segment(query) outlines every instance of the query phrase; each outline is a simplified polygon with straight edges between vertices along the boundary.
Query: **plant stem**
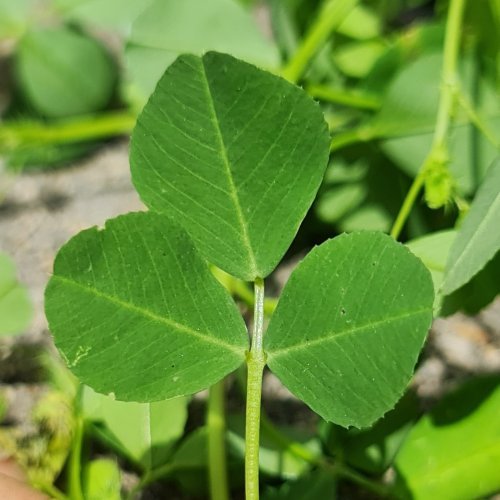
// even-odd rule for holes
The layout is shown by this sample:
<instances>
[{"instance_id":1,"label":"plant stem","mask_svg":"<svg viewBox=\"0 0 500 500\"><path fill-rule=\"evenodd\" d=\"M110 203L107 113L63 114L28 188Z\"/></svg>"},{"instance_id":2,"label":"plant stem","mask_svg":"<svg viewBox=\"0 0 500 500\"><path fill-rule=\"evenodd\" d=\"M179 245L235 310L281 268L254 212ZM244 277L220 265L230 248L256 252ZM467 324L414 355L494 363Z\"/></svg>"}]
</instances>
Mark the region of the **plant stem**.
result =
<instances>
[{"instance_id":1,"label":"plant stem","mask_svg":"<svg viewBox=\"0 0 500 500\"><path fill-rule=\"evenodd\" d=\"M383 497L388 496L388 488L384 485L367 478L348 467L338 462L333 463L323 456L317 456L299 442L294 441L273 425L266 415L262 413L262 428L265 429L267 436L275 442L279 446L296 457L303 460L311 465L320 467L328 471L336 476L341 477L359 485L370 491L374 492Z\"/></svg>"},{"instance_id":2,"label":"plant stem","mask_svg":"<svg viewBox=\"0 0 500 500\"><path fill-rule=\"evenodd\" d=\"M68 497L57 488L53 485L46 484L46 485L37 486L38 489L49 495L52 499L59 500L69 500L69 497Z\"/></svg>"},{"instance_id":3,"label":"plant stem","mask_svg":"<svg viewBox=\"0 0 500 500\"><path fill-rule=\"evenodd\" d=\"M377 138L376 130L368 124L365 124L358 127L335 134L333 136L330 147L330 151L333 152L341 149L347 146L361 142L367 142Z\"/></svg>"},{"instance_id":4,"label":"plant stem","mask_svg":"<svg viewBox=\"0 0 500 500\"><path fill-rule=\"evenodd\" d=\"M335 473L338 477L341 477L366 489L375 493L381 497L390 497L390 492L388 487L384 485L371 480L367 478L355 471L349 468L337 463L333 465Z\"/></svg>"},{"instance_id":5,"label":"plant stem","mask_svg":"<svg viewBox=\"0 0 500 500\"><path fill-rule=\"evenodd\" d=\"M297 51L282 71L282 76L290 81L295 82L299 80L306 68L312 58L323 45L334 30L338 27L353 8L358 2L358 0L326 0L312 25L309 29Z\"/></svg>"},{"instance_id":6,"label":"plant stem","mask_svg":"<svg viewBox=\"0 0 500 500\"><path fill-rule=\"evenodd\" d=\"M73 500L84 500L81 483L81 459L84 431L84 425L83 418L79 415L76 416L75 433L69 459L69 476L68 481L69 497Z\"/></svg>"},{"instance_id":7,"label":"plant stem","mask_svg":"<svg viewBox=\"0 0 500 500\"><path fill-rule=\"evenodd\" d=\"M414 180L400 210L390 233L393 238L398 238L424 183L428 168L432 168L434 162L443 158L443 152L447 153L447 141L455 93L457 85L457 64L462 20L466 0L451 0L447 18L444 48L444 58L442 72L442 79L436 123L431 150L419 170L418 174Z\"/></svg>"},{"instance_id":8,"label":"plant stem","mask_svg":"<svg viewBox=\"0 0 500 500\"><path fill-rule=\"evenodd\" d=\"M448 13L444 46L444 56L442 72L442 79L439 104L433 142L433 149L442 147L446 144L452 109L454 101L454 90L457 84L457 63L463 14L466 0L451 0Z\"/></svg>"},{"instance_id":9,"label":"plant stem","mask_svg":"<svg viewBox=\"0 0 500 500\"><path fill-rule=\"evenodd\" d=\"M250 308L254 309L255 299L253 292L247 283L223 271L215 266L211 266L212 272L219 281L228 291L232 295L238 298ZM264 300L264 314L268 316L272 315L277 305L278 300L275 298L268 298Z\"/></svg>"},{"instance_id":10,"label":"plant stem","mask_svg":"<svg viewBox=\"0 0 500 500\"><path fill-rule=\"evenodd\" d=\"M395 239L397 240L411 211L421 189L424 184L426 174L425 169L422 168L411 185L393 225L389 234Z\"/></svg>"},{"instance_id":11,"label":"plant stem","mask_svg":"<svg viewBox=\"0 0 500 500\"><path fill-rule=\"evenodd\" d=\"M248 372L247 383L246 421L245 444L245 484L246 500L259 500L259 447L261 403L263 371L266 363L265 354L263 350L264 316L264 281L258 277L254 282L255 294L254 321L251 348L247 355L247 368Z\"/></svg>"},{"instance_id":12,"label":"plant stem","mask_svg":"<svg viewBox=\"0 0 500 500\"><path fill-rule=\"evenodd\" d=\"M370 110L376 110L380 108L381 104L380 99L369 94L323 85L314 84L306 86L306 91L314 98L325 101L355 108Z\"/></svg>"},{"instance_id":13,"label":"plant stem","mask_svg":"<svg viewBox=\"0 0 500 500\"><path fill-rule=\"evenodd\" d=\"M30 121L10 123L0 125L0 151L11 150L19 147L28 146L53 145L96 140L131 133L137 117L131 111L122 111L120 112L111 112L99 115L76 118L49 123Z\"/></svg>"},{"instance_id":14,"label":"plant stem","mask_svg":"<svg viewBox=\"0 0 500 500\"><path fill-rule=\"evenodd\" d=\"M209 474L210 494L211 500L229 500L227 470L227 465L225 439L225 389L224 378L210 388L209 392L207 417L208 437L208 466Z\"/></svg>"}]
</instances>

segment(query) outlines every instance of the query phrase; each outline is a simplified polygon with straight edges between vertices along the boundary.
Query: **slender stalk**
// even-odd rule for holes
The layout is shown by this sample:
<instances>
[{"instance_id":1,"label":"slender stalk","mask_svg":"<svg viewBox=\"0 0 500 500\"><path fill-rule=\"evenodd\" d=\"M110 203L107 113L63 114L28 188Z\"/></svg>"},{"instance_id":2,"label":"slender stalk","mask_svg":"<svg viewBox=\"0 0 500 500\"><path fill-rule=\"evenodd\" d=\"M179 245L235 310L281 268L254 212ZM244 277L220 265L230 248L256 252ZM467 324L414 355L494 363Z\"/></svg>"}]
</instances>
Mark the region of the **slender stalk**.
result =
<instances>
[{"instance_id":1,"label":"slender stalk","mask_svg":"<svg viewBox=\"0 0 500 500\"><path fill-rule=\"evenodd\" d=\"M383 497L390 496L390 491L388 487L378 482L365 477L353 470L337 461L333 462L327 457L323 455L319 456L315 454L301 443L292 439L273 424L266 414L262 410L261 415L261 426L267 437L273 441L276 445L290 453L297 458L305 461L313 466L321 468L336 476L343 478L359 485L370 491L374 492ZM236 377L237 382L242 394L247 394L243 377Z\"/></svg>"},{"instance_id":2,"label":"slender stalk","mask_svg":"<svg viewBox=\"0 0 500 500\"><path fill-rule=\"evenodd\" d=\"M380 99L369 94L323 85L313 84L306 87L307 92L314 98L325 101L355 108L370 110L376 110L380 108L381 104Z\"/></svg>"},{"instance_id":3,"label":"slender stalk","mask_svg":"<svg viewBox=\"0 0 500 500\"><path fill-rule=\"evenodd\" d=\"M442 82L436 122L431 150L425 160L411 186L390 233L396 240L399 236L419 193L424 184L428 168L432 168L434 163L441 160L447 153L447 140L455 94L455 89L457 85L457 62L463 14L466 0L451 0L447 18L444 48L444 58L442 72Z\"/></svg>"},{"instance_id":4,"label":"slender stalk","mask_svg":"<svg viewBox=\"0 0 500 500\"><path fill-rule=\"evenodd\" d=\"M56 487L53 485L45 484L47 485L41 485L39 486L35 485L39 490L49 495L52 499L59 500L69 500L69 497L68 497Z\"/></svg>"},{"instance_id":5,"label":"slender stalk","mask_svg":"<svg viewBox=\"0 0 500 500\"><path fill-rule=\"evenodd\" d=\"M208 468L209 474L210 496L211 500L229 500L225 438L226 423L225 422L225 385L223 379L211 387L209 391L207 419L208 435Z\"/></svg>"},{"instance_id":6,"label":"slender stalk","mask_svg":"<svg viewBox=\"0 0 500 500\"><path fill-rule=\"evenodd\" d=\"M440 147L446 144L452 109L454 101L454 90L457 84L457 63L463 14L466 0L451 0L448 13L444 46L444 58L442 72L442 83L435 130L433 142L433 148Z\"/></svg>"},{"instance_id":7,"label":"slender stalk","mask_svg":"<svg viewBox=\"0 0 500 500\"><path fill-rule=\"evenodd\" d=\"M391 229L390 234L394 239L398 238L411 211L421 189L424 184L426 173L424 169L421 169L417 176L412 183L394 223Z\"/></svg>"},{"instance_id":8,"label":"slender stalk","mask_svg":"<svg viewBox=\"0 0 500 500\"><path fill-rule=\"evenodd\" d=\"M18 147L63 144L101 139L130 133L135 123L136 117L131 111L123 111L119 112L113 112L97 115L45 123L32 121L18 122L0 125L0 151L14 149Z\"/></svg>"},{"instance_id":9,"label":"slender stalk","mask_svg":"<svg viewBox=\"0 0 500 500\"><path fill-rule=\"evenodd\" d=\"M227 289L229 293L239 299L250 308L254 309L255 301L254 293L247 283L223 271L215 266L211 266L212 272L223 286ZM271 316L276 308L278 300L275 298L268 298L264 300L264 314L267 316Z\"/></svg>"},{"instance_id":10,"label":"slender stalk","mask_svg":"<svg viewBox=\"0 0 500 500\"><path fill-rule=\"evenodd\" d=\"M375 493L381 497L387 497L391 496L391 494L388 487L384 485L371 480L360 474L352 469L336 463L334 466L335 474L339 477L341 477L366 489Z\"/></svg>"},{"instance_id":11,"label":"slender stalk","mask_svg":"<svg viewBox=\"0 0 500 500\"><path fill-rule=\"evenodd\" d=\"M282 71L282 76L293 82L297 82L302 75L312 58L323 45L334 30L338 27L353 8L358 2L358 0L326 0L323 5L317 17L308 31L297 51Z\"/></svg>"},{"instance_id":12,"label":"slender stalk","mask_svg":"<svg viewBox=\"0 0 500 500\"><path fill-rule=\"evenodd\" d=\"M254 321L251 348L247 355L247 368L248 372L247 381L246 430L245 437L245 482L246 500L259 500L259 451L260 429L261 403L263 371L266 363L263 347L264 319L264 280L257 278L254 285L255 293Z\"/></svg>"},{"instance_id":13,"label":"slender stalk","mask_svg":"<svg viewBox=\"0 0 500 500\"><path fill-rule=\"evenodd\" d=\"M365 477L348 467L342 464L337 461L333 463L323 456L317 456L307 448L300 443L291 439L278 428L274 426L264 413L262 415L262 428L266 430L266 435L271 439L279 446L298 458L314 466L318 466L336 476L341 477L354 483L359 485L368 490L374 492L383 497L388 496L388 488L384 485Z\"/></svg>"},{"instance_id":14,"label":"slender stalk","mask_svg":"<svg viewBox=\"0 0 500 500\"><path fill-rule=\"evenodd\" d=\"M75 432L69 459L69 474L68 481L69 497L73 500L84 500L81 482L81 459L84 431L84 424L82 416L77 415L76 419Z\"/></svg>"}]
</instances>

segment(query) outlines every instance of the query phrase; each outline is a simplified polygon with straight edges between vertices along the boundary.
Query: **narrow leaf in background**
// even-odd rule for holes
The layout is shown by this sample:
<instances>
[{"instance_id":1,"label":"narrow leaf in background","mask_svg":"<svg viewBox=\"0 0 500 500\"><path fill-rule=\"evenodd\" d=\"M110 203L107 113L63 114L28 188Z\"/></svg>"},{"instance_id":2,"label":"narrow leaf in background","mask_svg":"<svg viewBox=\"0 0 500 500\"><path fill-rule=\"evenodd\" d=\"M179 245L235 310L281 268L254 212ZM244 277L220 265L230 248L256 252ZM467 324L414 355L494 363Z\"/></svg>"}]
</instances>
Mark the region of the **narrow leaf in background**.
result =
<instances>
[{"instance_id":1,"label":"narrow leaf in background","mask_svg":"<svg viewBox=\"0 0 500 500\"><path fill-rule=\"evenodd\" d=\"M315 248L293 272L283 292L266 334L264 344L270 368L291 391L325 419L346 427L350 426L363 427L370 425L393 407L405 390L431 323L434 294L430 274L420 260L402 245L383 233L373 232L361 232L340 236Z\"/></svg>"},{"instance_id":2,"label":"narrow leaf in background","mask_svg":"<svg viewBox=\"0 0 500 500\"><path fill-rule=\"evenodd\" d=\"M451 249L444 280L442 287L444 293L448 295L466 283L486 265L500 249L500 160L496 160L490 168L463 222L456 239Z\"/></svg>"},{"instance_id":3,"label":"narrow leaf in background","mask_svg":"<svg viewBox=\"0 0 500 500\"><path fill-rule=\"evenodd\" d=\"M84 383L101 393L111 393L118 399L127 401L150 402L193 393L213 384L243 363L248 341L245 325L231 297L213 276L185 232L165 216L149 212L128 214L108 221L103 231L93 228L81 232L61 248L55 262L53 275L46 289L46 313L55 342L74 374Z\"/></svg>"},{"instance_id":4,"label":"narrow leaf in background","mask_svg":"<svg viewBox=\"0 0 500 500\"><path fill-rule=\"evenodd\" d=\"M276 266L290 245L302 220L313 201L327 165L329 150L329 134L320 108L305 92L281 78L265 72L225 54L210 52L201 58L188 55L179 57L162 78L139 118L132 139L130 160L133 182L143 201L153 210L172 214L186 229L208 260L230 274L248 281L267 276Z\"/></svg>"},{"instance_id":5,"label":"narrow leaf in background","mask_svg":"<svg viewBox=\"0 0 500 500\"><path fill-rule=\"evenodd\" d=\"M91 421L104 426L103 432L110 435L105 437L127 457L139 464L146 470L150 470L164 464L176 441L183 435L187 417L187 406L190 399L183 397L151 403L140 403L116 401L109 397L95 392L90 387L84 386L81 403L83 416Z\"/></svg>"}]
</instances>

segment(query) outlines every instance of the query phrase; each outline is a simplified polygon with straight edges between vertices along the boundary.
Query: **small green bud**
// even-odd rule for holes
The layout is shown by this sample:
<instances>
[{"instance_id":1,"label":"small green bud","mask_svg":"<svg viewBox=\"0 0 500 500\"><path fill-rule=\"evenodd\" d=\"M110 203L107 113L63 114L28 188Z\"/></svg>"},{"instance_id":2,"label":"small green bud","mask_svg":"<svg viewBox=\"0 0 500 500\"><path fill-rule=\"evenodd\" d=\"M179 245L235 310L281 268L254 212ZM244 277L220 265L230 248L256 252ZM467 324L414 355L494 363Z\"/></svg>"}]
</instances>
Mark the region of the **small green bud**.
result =
<instances>
[{"instance_id":1,"label":"small green bud","mask_svg":"<svg viewBox=\"0 0 500 500\"><path fill-rule=\"evenodd\" d=\"M433 209L437 209L449 204L452 200L455 187L455 183L448 167L449 162L446 152L439 154L433 155L428 164L426 169L425 184L425 199L428 206Z\"/></svg>"}]
</instances>

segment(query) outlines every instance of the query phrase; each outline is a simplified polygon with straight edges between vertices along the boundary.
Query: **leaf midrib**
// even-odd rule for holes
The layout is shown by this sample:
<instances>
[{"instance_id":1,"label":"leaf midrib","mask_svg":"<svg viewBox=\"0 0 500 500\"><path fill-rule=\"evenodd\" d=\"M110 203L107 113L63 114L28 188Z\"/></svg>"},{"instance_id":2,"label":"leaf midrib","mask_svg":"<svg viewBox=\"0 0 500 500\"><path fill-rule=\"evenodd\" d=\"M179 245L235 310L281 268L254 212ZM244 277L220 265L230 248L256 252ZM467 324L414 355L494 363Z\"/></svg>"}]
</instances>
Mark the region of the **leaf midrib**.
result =
<instances>
[{"instance_id":1,"label":"leaf midrib","mask_svg":"<svg viewBox=\"0 0 500 500\"><path fill-rule=\"evenodd\" d=\"M147 309L134 305L102 292L84 285L78 282L59 275L54 275L52 279L58 280L66 284L102 299L106 300L118 306L137 314L185 333L205 342L219 346L231 351L241 356L244 354L245 348L240 349L217 338L210 332L203 334L189 327L164 316L160 316Z\"/></svg>"},{"instance_id":2,"label":"leaf midrib","mask_svg":"<svg viewBox=\"0 0 500 500\"><path fill-rule=\"evenodd\" d=\"M219 148L229 185L229 194L235 208L238 221L242 230L241 234L244 245L247 251L250 266L250 270L253 277L258 277L257 265L247 226L232 173L223 136L220 127L214 101L207 74L204 60L202 57L201 62L203 81L206 89L209 107L212 115L212 120L219 144Z\"/></svg>"},{"instance_id":3,"label":"leaf midrib","mask_svg":"<svg viewBox=\"0 0 500 500\"><path fill-rule=\"evenodd\" d=\"M334 332L330 332L319 338L303 342L279 349L275 350L266 350L269 359L281 356L290 352L291 351L304 350L321 343L330 342L335 343L339 338L351 335L370 328L376 327L396 321L425 313L432 313L432 305L431 307L409 312L381 320L358 326L340 332L336 334Z\"/></svg>"}]
</instances>

